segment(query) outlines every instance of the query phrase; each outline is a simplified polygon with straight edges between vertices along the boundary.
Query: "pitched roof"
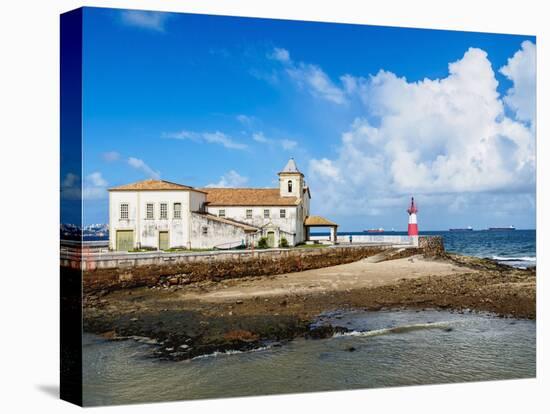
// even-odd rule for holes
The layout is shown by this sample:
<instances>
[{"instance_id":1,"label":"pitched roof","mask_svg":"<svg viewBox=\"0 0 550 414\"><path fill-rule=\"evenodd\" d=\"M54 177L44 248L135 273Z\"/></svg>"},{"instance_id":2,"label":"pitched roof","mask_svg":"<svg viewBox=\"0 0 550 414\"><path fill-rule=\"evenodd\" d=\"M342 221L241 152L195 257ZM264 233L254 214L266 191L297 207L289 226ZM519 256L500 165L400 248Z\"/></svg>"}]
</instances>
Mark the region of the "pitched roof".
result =
<instances>
[{"instance_id":1,"label":"pitched roof","mask_svg":"<svg viewBox=\"0 0 550 414\"><path fill-rule=\"evenodd\" d=\"M109 191L176 191L180 190L187 191L194 191L203 192L192 187L163 180L157 180L149 179L146 180L110 188Z\"/></svg>"},{"instance_id":2,"label":"pitched roof","mask_svg":"<svg viewBox=\"0 0 550 414\"><path fill-rule=\"evenodd\" d=\"M279 188L202 188L201 190L207 193L206 201L209 206L296 206L298 203L298 197L281 197Z\"/></svg>"},{"instance_id":3,"label":"pitched roof","mask_svg":"<svg viewBox=\"0 0 550 414\"><path fill-rule=\"evenodd\" d=\"M293 158L290 158L289 160L283 169L279 174L284 173L297 173L302 174L298 169L296 163Z\"/></svg>"},{"instance_id":4,"label":"pitched roof","mask_svg":"<svg viewBox=\"0 0 550 414\"><path fill-rule=\"evenodd\" d=\"M337 226L337 224L323 217L319 216L307 216L304 223L307 226Z\"/></svg>"},{"instance_id":5,"label":"pitched roof","mask_svg":"<svg viewBox=\"0 0 550 414\"><path fill-rule=\"evenodd\" d=\"M208 213L192 212L195 214L206 217L207 219L231 225L242 228L246 232L255 232L261 229L257 227L253 226L234 220L217 216Z\"/></svg>"}]
</instances>

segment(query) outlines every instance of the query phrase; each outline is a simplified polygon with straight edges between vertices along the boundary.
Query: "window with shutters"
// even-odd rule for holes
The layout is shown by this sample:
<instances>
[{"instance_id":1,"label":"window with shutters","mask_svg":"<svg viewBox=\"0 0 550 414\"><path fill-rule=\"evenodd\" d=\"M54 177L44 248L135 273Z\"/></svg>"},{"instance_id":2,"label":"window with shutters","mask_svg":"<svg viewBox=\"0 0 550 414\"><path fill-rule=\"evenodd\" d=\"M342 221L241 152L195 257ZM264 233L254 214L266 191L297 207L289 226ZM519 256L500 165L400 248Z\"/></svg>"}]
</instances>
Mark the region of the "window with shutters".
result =
<instances>
[{"instance_id":1,"label":"window with shutters","mask_svg":"<svg viewBox=\"0 0 550 414\"><path fill-rule=\"evenodd\" d=\"M129 204L127 203L124 203L120 204L120 218L121 220L128 219L129 217Z\"/></svg>"},{"instance_id":2,"label":"window with shutters","mask_svg":"<svg viewBox=\"0 0 550 414\"><path fill-rule=\"evenodd\" d=\"M174 203L173 208L173 215L174 219L181 219L181 203Z\"/></svg>"},{"instance_id":3,"label":"window with shutters","mask_svg":"<svg viewBox=\"0 0 550 414\"><path fill-rule=\"evenodd\" d=\"M286 218L286 209L280 209L280 218Z\"/></svg>"},{"instance_id":4,"label":"window with shutters","mask_svg":"<svg viewBox=\"0 0 550 414\"><path fill-rule=\"evenodd\" d=\"M152 220L153 218L154 220L154 204L152 203L147 203L146 206L146 219Z\"/></svg>"}]
</instances>

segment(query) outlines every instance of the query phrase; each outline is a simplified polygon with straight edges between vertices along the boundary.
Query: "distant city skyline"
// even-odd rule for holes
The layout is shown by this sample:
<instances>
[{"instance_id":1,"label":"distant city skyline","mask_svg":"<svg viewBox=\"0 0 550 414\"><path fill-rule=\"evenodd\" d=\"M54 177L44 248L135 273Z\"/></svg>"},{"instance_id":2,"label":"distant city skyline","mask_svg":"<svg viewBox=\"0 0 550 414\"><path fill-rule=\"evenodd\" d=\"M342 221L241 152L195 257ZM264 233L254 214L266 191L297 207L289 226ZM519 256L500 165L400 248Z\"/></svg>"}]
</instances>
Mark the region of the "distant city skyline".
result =
<instances>
[{"instance_id":1,"label":"distant city skyline","mask_svg":"<svg viewBox=\"0 0 550 414\"><path fill-rule=\"evenodd\" d=\"M276 174L293 156L311 188L311 211L340 224L340 231L358 231L369 228L407 229L407 207L412 195L418 203L420 231L472 226L477 229L513 225L517 228L535 228L535 37L527 36L413 29L91 8L85 8L83 48L83 170L84 224L108 222L108 188L149 178L162 179L196 187L277 187ZM75 179L67 176L62 184L67 189Z\"/></svg>"}]
</instances>

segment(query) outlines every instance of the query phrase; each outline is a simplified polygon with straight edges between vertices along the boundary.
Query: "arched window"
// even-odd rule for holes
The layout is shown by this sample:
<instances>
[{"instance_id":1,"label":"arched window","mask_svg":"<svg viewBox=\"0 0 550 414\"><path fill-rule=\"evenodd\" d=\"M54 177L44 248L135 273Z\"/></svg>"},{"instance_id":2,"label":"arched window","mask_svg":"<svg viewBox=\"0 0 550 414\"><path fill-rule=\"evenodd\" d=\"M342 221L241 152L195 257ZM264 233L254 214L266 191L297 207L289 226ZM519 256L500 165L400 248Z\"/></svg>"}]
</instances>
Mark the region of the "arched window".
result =
<instances>
[{"instance_id":1,"label":"arched window","mask_svg":"<svg viewBox=\"0 0 550 414\"><path fill-rule=\"evenodd\" d=\"M288 182L288 192L291 193L292 193L292 182L290 179Z\"/></svg>"}]
</instances>

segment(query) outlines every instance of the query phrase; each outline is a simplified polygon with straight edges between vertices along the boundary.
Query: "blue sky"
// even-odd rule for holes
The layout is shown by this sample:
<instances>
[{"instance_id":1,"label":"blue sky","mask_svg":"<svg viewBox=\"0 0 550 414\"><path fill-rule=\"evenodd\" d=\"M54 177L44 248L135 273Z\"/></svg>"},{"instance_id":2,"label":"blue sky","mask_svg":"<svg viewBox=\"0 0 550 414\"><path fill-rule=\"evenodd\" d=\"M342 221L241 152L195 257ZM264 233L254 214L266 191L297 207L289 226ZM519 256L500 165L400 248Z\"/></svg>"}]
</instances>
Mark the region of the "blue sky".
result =
<instances>
[{"instance_id":1,"label":"blue sky","mask_svg":"<svg viewBox=\"0 0 550 414\"><path fill-rule=\"evenodd\" d=\"M260 187L275 186L276 174L293 155L312 190L312 214L320 214L341 224L342 231L376 227L404 229L408 220L405 211L409 197L414 194L420 206L419 221L422 230L471 225L477 227L512 224L524 228L535 228L534 37L228 17L86 8L84 13L83 88L85 224L107 222L107 187L154 177L200 187L209 185Z\"/></svg>"}]
</instances>

